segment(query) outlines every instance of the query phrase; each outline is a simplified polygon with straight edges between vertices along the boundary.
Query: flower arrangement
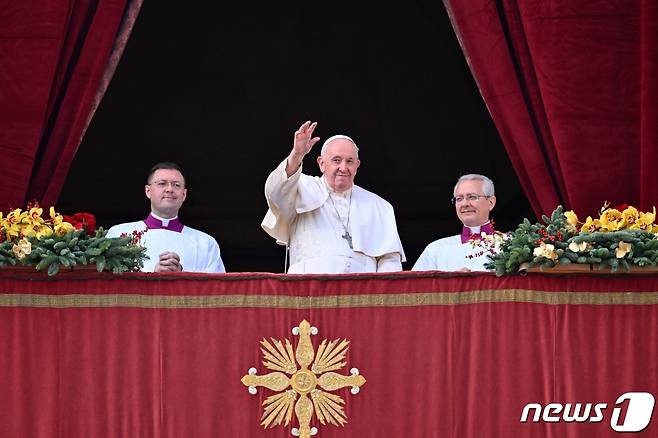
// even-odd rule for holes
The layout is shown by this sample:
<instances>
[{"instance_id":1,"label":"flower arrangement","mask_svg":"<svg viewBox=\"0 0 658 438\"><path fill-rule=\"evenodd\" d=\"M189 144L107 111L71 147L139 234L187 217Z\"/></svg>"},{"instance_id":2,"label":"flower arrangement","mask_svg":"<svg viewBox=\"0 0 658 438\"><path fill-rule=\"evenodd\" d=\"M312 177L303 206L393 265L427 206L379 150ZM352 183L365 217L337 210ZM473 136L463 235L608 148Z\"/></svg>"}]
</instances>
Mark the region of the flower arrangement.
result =
<instances>
[{"instance_id":1,"label":"flower arrangement","mask_svg":"<svg viewBox=\"0 0 658 438\"><path fill-rule=\"evenodd\" d=\"M508 238L508 234L494 229L494 220L490 221L492 229L489 233L483 231L483 232L472 234L469 238L467 242L473 249L480 250L474 254L470 254L465 257L470 258L483 256L485 254L489 254L494 255L498 253L504 240Z\"/></svg>"},{"instance_id":2,"label":"flower arrangement","mask_svg":"<svg viewBox=\"0 0 658 438\"><path fill-rule=\"evenodd\" d=\"M95 264L98 271L108 270L117 273L139 270L143 265L146 251L133 236L124 236L117 238L106 238L106 232L101 228L97 230L94 216L88 213L77 213L72 216L64 216L56 212L53 206L49 208L49 218L43 218L43 209L36 203L28 205L26 210L14 209L5 216L0 211L0 268L7 266L34 266L38 271L47 270L48 275L56 275L62 266L67 267Z\"/></svg>"},{"instance_id":3,"label":"flower arrangement","mask_svg":"<svg viewBox=\"0 0 658 438\"><path fill-rule=\"evenodd\" d=\"M624 205L614 209L606 202L601 209L598 218L587 217L582 223L573 211L564 212L561 205L549 217L542 217L544 223L531 223L527 218L503 241L497 254L491 256L486 268L495 270L497 275L516 272L531 267L549 268L561 264L590 264L601 269L609 267L612 273L621 268L629 270L631 266L655 266L658 262L658 227L655 223L656 215L655 206L652 212L642 212L632 206Z\"/></svg>"}]
</instances>

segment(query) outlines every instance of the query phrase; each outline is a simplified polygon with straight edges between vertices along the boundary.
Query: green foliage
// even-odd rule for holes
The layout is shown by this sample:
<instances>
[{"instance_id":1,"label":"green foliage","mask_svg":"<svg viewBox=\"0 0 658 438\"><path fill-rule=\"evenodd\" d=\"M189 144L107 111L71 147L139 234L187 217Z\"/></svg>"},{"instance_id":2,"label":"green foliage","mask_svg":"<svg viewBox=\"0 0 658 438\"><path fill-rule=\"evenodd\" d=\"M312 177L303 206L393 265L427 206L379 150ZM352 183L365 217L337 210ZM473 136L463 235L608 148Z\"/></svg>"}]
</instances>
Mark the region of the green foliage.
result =
<instances>
[{"instance_id":1,"label":"green foliage","mask_svg":"<svg viewBox=\"0 0 658 438\"><path fill-rule=\"evenodd\" d=\"M532 223L526 218L515 231L508 234L498 253L490 257L486 267L494 270L498 276L519 271L529 267L552 267L558 264L590 264L599 269L609 267L612 273L622 268L627 270L632 266L655 266L658 262L658 237L649 231L630 229L611 232L579 232L567 223L562 206L558 206L550 218L543 216L543 223ZM542 245L552 245L551 249L541 255L535 255L535 250ZM619 245L623 242L622 246L630 243L630 248L627 252ZM580 244L579 248L572 244Z\"/></svg>"},{"instance_id":2,"label":"green foliage","mask_svg":"<svg viewBox=\"0 0 658 438\"><path fill-rule=\"evenodd\" d=\"M95 264L97 271L109 270L116 274L140 270L146 257L144 247L132 244L132 236L113 238L105 237L107 232L100 227L93 236L88 236L84 230L76 230L61 236L53 236L45 239L27 238L31 245L31 252L19 260L12 251L15 242L3 241L0 245L0 268L4 266L33 266L40 271L46 270L50 276L57 274L62 267Z\"/></svg>"}]
</instances>

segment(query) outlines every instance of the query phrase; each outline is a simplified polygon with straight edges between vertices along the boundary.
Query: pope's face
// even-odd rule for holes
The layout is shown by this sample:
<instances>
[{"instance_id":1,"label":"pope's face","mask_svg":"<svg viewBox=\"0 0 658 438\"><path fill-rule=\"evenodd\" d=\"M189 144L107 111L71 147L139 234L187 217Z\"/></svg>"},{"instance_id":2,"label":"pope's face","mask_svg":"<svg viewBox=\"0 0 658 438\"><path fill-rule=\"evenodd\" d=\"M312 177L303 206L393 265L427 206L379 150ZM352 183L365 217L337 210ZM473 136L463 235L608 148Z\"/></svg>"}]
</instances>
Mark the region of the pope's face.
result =
<instances>
[{"instance_id":1,"label":"pope's face","mask_svg":"<svg viewBox=\"0 0 658 438\"><path fill-rule=\"evenodd\" d=\"M464 180L459 183L456 188L454 194L455 198L463 198L463 200L455 202L456 212L458 217L464 225L473 227L483 225L489 221L489 215L495 204L496 200L495 196L488 197L484 197L483 182L480 180ZM468 200L468 195L478 195L477 200L471 201Z\"/></svg>"},{"instance_id":2,"label":"pope's face","mask_svg":"<svg viewBox=\"0 0 658 438\"><path fill-rule=\"evenodd\" d=\"M320 169L324 176L329 186L336 192L342 192L351 188L360 163L360 161L357 157L355 146L351 141L339 138L332 141L328 144L323 155L317 158Z\"/></svg>"},{"instance_id":3,"label":"pope's face","mask_svg":"<svg viewBox=\"0 0 658 438\"><path fill-rule=\"evenodd\" d=\"M150 199L152 212L163 218L171 218L177 216L180 209L186 197L187 190L185 186L184 176L176 169L157 169L151 177L149 183L145 187L145 195Z\"/></svg>"}]
</instances>

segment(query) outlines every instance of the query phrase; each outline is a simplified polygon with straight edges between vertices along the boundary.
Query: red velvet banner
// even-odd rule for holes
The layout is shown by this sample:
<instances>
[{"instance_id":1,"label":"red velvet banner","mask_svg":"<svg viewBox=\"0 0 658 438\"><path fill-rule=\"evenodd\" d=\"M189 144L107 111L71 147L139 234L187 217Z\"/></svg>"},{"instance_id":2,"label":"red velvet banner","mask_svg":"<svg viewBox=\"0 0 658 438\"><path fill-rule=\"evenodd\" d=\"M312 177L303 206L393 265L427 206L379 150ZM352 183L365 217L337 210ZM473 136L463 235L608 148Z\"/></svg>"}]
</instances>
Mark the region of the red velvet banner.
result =
<instances>
[{"instance_id":1,"label":"red velvet banner","mask_svg":"<svg viewBox=\"0 0 658 438\"><path fill-rule=\"evenodd\" d=\"M386 275L302 276L262 274L193 275L66 273L53 277L0 272L0 437L287 437L300 424L294 412L290 424L264 429L260 424L266 397L292 389L272 390L259 386L253 396L241 380L253 366L260 377L274 371L265 367L261 341L289 339L294 352L306 349L297 343L306 336L291 333L305 319L319 332L308 335L313 353L319 351L322 340L349 340L347 355L333 372L347 376L354 367L366 380L355 395L350 387L325 391L343 399L347 422L343 427L320 423L315 408L309 423L321 437L613 437L619 433L612 429L650 421L636 436L655 436L658 431L656 415L642 410L640 394L615 404L624 393L658 393L658 278L654 276L567 276L533 275L513 277L403 273ZM284 372L287 382L326 384L321 373L302 379L298 372L303 365L296 360L297 374ZM569 421L578 402L582 421ZM526 405L532 403L527 422L520 421ZM596 404L603 420L597 420ZM616 407L620 418L612 420Z\"/></svg>"}]
</instances>

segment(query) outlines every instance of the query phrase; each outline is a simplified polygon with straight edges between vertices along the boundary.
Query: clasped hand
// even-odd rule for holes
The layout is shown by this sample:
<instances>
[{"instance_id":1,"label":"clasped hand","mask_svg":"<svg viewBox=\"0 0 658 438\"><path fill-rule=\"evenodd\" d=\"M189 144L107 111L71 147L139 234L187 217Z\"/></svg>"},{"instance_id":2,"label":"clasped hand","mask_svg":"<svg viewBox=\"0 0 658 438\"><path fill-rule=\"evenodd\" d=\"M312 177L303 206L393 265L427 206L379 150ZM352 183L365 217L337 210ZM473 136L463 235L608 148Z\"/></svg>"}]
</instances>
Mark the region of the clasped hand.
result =
<instances>
[{"instance_id":1,"label":"clasped hand","mask_svg":"<svg viewBox=\"0 0 658 438\"><path fill-rule=\"evenodd\" d=\"M184 270L181 264L179 255L173 252L165 252L159 255L159 260L155 267L155 272L178 272Z\"/></svg>"}]
</instances>

